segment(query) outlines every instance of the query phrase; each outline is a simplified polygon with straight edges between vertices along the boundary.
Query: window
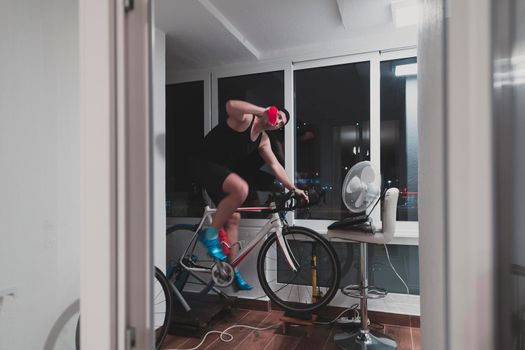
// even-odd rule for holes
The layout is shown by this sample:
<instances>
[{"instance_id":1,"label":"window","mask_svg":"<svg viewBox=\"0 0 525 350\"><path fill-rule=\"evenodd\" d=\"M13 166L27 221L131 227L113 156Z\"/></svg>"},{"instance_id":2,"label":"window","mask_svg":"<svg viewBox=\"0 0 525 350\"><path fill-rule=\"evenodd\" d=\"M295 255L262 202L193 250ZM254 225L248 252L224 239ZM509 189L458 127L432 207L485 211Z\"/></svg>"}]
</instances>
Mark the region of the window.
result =
<instances>
[{"instance_id":1,"label":"window","mask_svg":"<svg viewBox=\"0 0 525 350\"><path fill-rule=\"evenodd\" d=\"M418 213L417 197L418 191L418 142L417 119L417 93L416 58L407 58L381 62L380 68L381 74L380 86L381 132L381 167L383 187L398 187L400 192L397 217L399 221L418 221Z\"/></svg>"},{"instance_id":2,"label":"window","mask_svg":"<svg viewBox=\"0 0 525 350\"><path fill-rule=\"evenodd\" d=\"M213 123L226 121L225 103L231 99L243 100L262 106L285 106L285 96L293 98L292 122L288 125L287 134L294 133L293 143L288 138L286 165L284 131L269 132L274 152L279 160L289 171L298 187L309 190L311 197L321 196L320 204L307 209L299 209L292 214L295 219L328 220L340 220L351 215L341 199L341 185L349 169L359 161L370 160L379 165L384 189L395 186L400 189L398 212L399 230L410 237L417 237L418 153L417 114L417 84L415 52L375 53L293 64L294 69L282 64L269 67L256 67L253 71L243 68L241 72L210 72L218 77L210 88L206 88L202 81L167 86L167 177L168 213L172 216L201 216L201 189L175 170L179 163L184 170L185 155L175 153L175 159L169 154L175 149L201 143L204 131L214 127ZM274 182L271 186L250 182L250 194L244 206L257 206L267 204L269 191L278 189ZM211 100L211 95L216 96L213 100L214 119L211 126L204 117L203 102ZM258 166L266 178L274 176L257 153L251 160ZM327 224L322 222L311 223L315 229L325 228ZM178 120L174 110L185 115L184 120ZM207 102L206 109L213 105ZM265 68L269 71L260 73Z\"/></svg>"},{"instance_id":3,"label":"window","mask_svg":"<svg viewBox=\"0 0 525 350\"><path fill-rule=\"evenodd\" d=\"M370 159L370 62L358 62L324 67L298 70L294 71L296 134L295 145L296 183L299 187L322 197L320 204L309 209L296 211L296 219L315 219L338 220L351 215L341 199L341 185L348 170L357 162Z\"/></svg>"},{"instance_id":4,"label":"window","mask_svg":"<svg viewBox=\"0 0 525 350\"><path fill-rule=\"evenodd\" d=\"M166 85L166 208L168 217L183 217L200 216L204 207L201 188L188 177L186 172L189 153L188 150L196 150L203 141L204 131L204 81L199 81Z\"/></svg>"},{"instance_id":5,"label":"window","mask_svg":"<svg viewBox=\"0 0 525 350\"><path fill-rule=\"evenodd\" d=\"M218 110L219 122L224 122L227 117L225 106L227 101L232 99L246 101L262 107L274 105L280 107L284 107L284 71L269 72L229 77L219 78L217 83L218 89ZM276 190L279 188L273 184L273 176L257 152L249 161L254 163L254 168L260 168L259 176L255 176L253 181L249 181L250 187L250 193L244 206L252 205L253 206L264 204L272 190ZM284 167L284 130L280 130L267 133L270 138L273 152ZM259 214L250 214L249 217L259 217Z\"/></svg>"}]
</instances>

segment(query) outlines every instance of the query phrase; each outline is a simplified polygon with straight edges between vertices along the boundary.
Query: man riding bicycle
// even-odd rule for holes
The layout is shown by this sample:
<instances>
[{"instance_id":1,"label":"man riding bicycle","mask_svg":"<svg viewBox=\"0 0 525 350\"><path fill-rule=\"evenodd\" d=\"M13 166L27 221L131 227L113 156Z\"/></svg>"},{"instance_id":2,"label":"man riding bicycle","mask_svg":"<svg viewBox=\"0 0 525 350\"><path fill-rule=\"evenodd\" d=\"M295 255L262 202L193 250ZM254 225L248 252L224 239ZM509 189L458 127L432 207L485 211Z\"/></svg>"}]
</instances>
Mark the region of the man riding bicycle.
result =
<instances>
[{"instance_id":1,"label":"man riding bicycle","mask_svg":"<svg viewBox=\"0 0 525 350\"><path fill-rule=\"evenodd\" d=\"M285 126L289 120L289 113L284 109L279 110L274 107L263 108L244 101L231 100L226 103L227 120L220 123L207 134L202 147L189 164L189 172L198 182L204 186L217 207L211 226L200 232L199 239L206 246L211 257L223 261L227 258L220 246L218 238L218 231L223 227L226 231L231 247L228 257L230 262L238 255L238 232L241 215L235 211L248 197L250 180L256 178L259 171L256 162L250 161L257 152L265 163L269 166L276 178L288 189L294 191L301 198L308 201L308 196L306 192L296 188L277 159L272 150L270 140L266 132L277 130ZM239 272L235 270L235 281L239 290L249 290L253 288L242 277Z\"/></svg>"}]
</instances>

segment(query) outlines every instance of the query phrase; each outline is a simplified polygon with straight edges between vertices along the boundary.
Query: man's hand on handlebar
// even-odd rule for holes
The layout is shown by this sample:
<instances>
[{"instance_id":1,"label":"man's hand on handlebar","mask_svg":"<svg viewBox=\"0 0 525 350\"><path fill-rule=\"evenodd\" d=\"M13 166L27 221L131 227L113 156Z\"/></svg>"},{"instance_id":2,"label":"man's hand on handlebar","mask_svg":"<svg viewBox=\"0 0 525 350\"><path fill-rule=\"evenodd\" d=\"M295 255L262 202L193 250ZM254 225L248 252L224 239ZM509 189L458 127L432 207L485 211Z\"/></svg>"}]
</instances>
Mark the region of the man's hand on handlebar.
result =
<instances>
[{"instance_id":1,"label":"man's hand on handlebar","mask_svg":"<svg viewBox=\"0 0 525 350\"><path fill-rule=\"evenodd\" d=\"M303 200L307 203L309 203L309 198L307 192L304 191L300 189L295 188L291 191L295 192L296 197Z\"/></svg>"},{"instance_id":2,"label":"man's hand on handlebar","mask_svg":"<svg viewBox=\"0 0 525 350\"><path fill-rule=\"evenodd\" d=\"M298 208L304 208L312 204L309 199L308 192L298 189L293 189L285 193L283 192L278 195L275 201L277 208L271 212L288 211L292 211Z\"/></svg>"}]
</instances>

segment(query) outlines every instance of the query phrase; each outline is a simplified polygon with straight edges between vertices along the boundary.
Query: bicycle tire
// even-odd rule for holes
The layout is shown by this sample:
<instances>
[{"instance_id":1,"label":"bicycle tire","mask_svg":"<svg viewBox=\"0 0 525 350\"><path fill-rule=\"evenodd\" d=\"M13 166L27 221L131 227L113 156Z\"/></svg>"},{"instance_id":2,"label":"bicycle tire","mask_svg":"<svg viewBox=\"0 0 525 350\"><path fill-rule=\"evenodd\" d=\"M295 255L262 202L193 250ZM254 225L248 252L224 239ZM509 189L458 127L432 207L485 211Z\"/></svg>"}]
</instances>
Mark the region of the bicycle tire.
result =
<instances>
[{"instance_id":1,"label":"bicycle tire","mask_svg":"<svg viewBox=\"0 0 525 350\"><path fill-rule=\"evenodd\" d=\"M80 349L80 316L79 316L77 321L75 333L75 349L78 350Z\"/></svg>"},{"instance_id":2,"label":"bicycle tire","mask_svg":"<svg viewBox=\"0 0 525 350\"><path fill-rule=\"evenodd\" d=\"M153 302L154 314L154 319L156 314L155 306L163 302L165 306L162 307L165 313L162 319L162 325L158 328L155 329L155 349L160 350L163 343L168 332L169 326L171 322L172 312L173 294L171 291L169 283L167 279L160 269L155 266L155 279L159 284L161 291L155 291L156 288L154 283L154 298ZM75 336L75 346L76 350L80 350L80 316L79 316L76 327ZM158 302L159 296L165 298L164 301Z\"/></svg>"},{"instance_id":3,"label":"bicycle tire","mask_svg":"<svg viewBox=\"0 0 525 350\"><path fill-rule=\"evenodd\" d=\"M168 333L172 317L173 301L173 293L168 280L164 274L159 268L155 267L155 278L162 290L155 290L158 287L154 287L154 293L153 307L155 339L155 346L157 350L161 350L160 349ZM159 317L160 324L155 323ZM163 316L158 314L164 312Z\"/></svg>"},{"instance_id":4,"label":"bicycle tire","mask_svg":"<svg viewBox=\"0 0 525 350\"><path fill-rule=\"evenodd\" d=\"M293 272L286 262L282 251L278 246L277 236L274 232L263 244L258 255L257 270L260 284L270 300L287 311L294 312L313 312L328 304L334 297L338 291L341 272L338 257L335 251L328 241L313 230L304 227L295 226L283 228L283 235L294 256L298 260L300 267L297 273ZM310 293L310 303L307 296L303 299L300 291L308 291L312 283L311 267L312 263L312 255L320 253L323 262L318 261L316 279L320 277L319 269L322 269L323 295L314 302ZM291 285L287 298L282 298L286 293L285 287ZM292 293L294 286L296 286L298 299ZM308 256L308 245L312 246L309 260ZM305 248L305 254L301 254L299 247ZM286 283L290 278L290 274L294 275L290 282L296 283ZM276 265L274 270L269 268L271 264ZM282 260L279 269L279 255ZM281 271L284 275L278 276ZM310 270L304 269L306 265ZM269 256L275 253L275 257ZM276 271L273 275L270 271ZM272 284L276 287L274 291ZM308 242L311 244L302 244Z\"/></svg>"}]
</instances>

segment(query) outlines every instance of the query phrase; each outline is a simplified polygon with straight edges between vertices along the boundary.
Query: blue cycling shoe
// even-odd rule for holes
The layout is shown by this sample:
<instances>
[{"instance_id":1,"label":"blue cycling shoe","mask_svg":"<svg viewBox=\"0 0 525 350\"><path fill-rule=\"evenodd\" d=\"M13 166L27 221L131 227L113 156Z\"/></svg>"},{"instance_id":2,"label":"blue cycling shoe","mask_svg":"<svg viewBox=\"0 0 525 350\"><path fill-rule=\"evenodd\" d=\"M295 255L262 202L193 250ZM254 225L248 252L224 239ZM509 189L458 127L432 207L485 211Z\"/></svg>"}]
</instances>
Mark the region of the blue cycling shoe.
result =
<instances>
[{"instance_id":1,"label":"blue cycling shoe","mask_svg":"<svg viewBox=\"0 0 525 350\"><path fill-rule=\"evenodd\" d=\"M236 283L237 288L240 290L251 290L254 288L244 280L241 275L239 271L235 271L234 280Z\"/></svg>"},{"instance_id":2,"label":"blue cycling shoe","mask_svg":"<svg viewBox=\"0 0 525 350\"><path fill-rule=\"evenodd\" d=\"M210 227L206 229L199 232L199 239L208 249L208 253L212 258L223 261L228 257L225 255L220 247L218 237L218 231L214 227Z\"/></svg>"}]
</instances>

